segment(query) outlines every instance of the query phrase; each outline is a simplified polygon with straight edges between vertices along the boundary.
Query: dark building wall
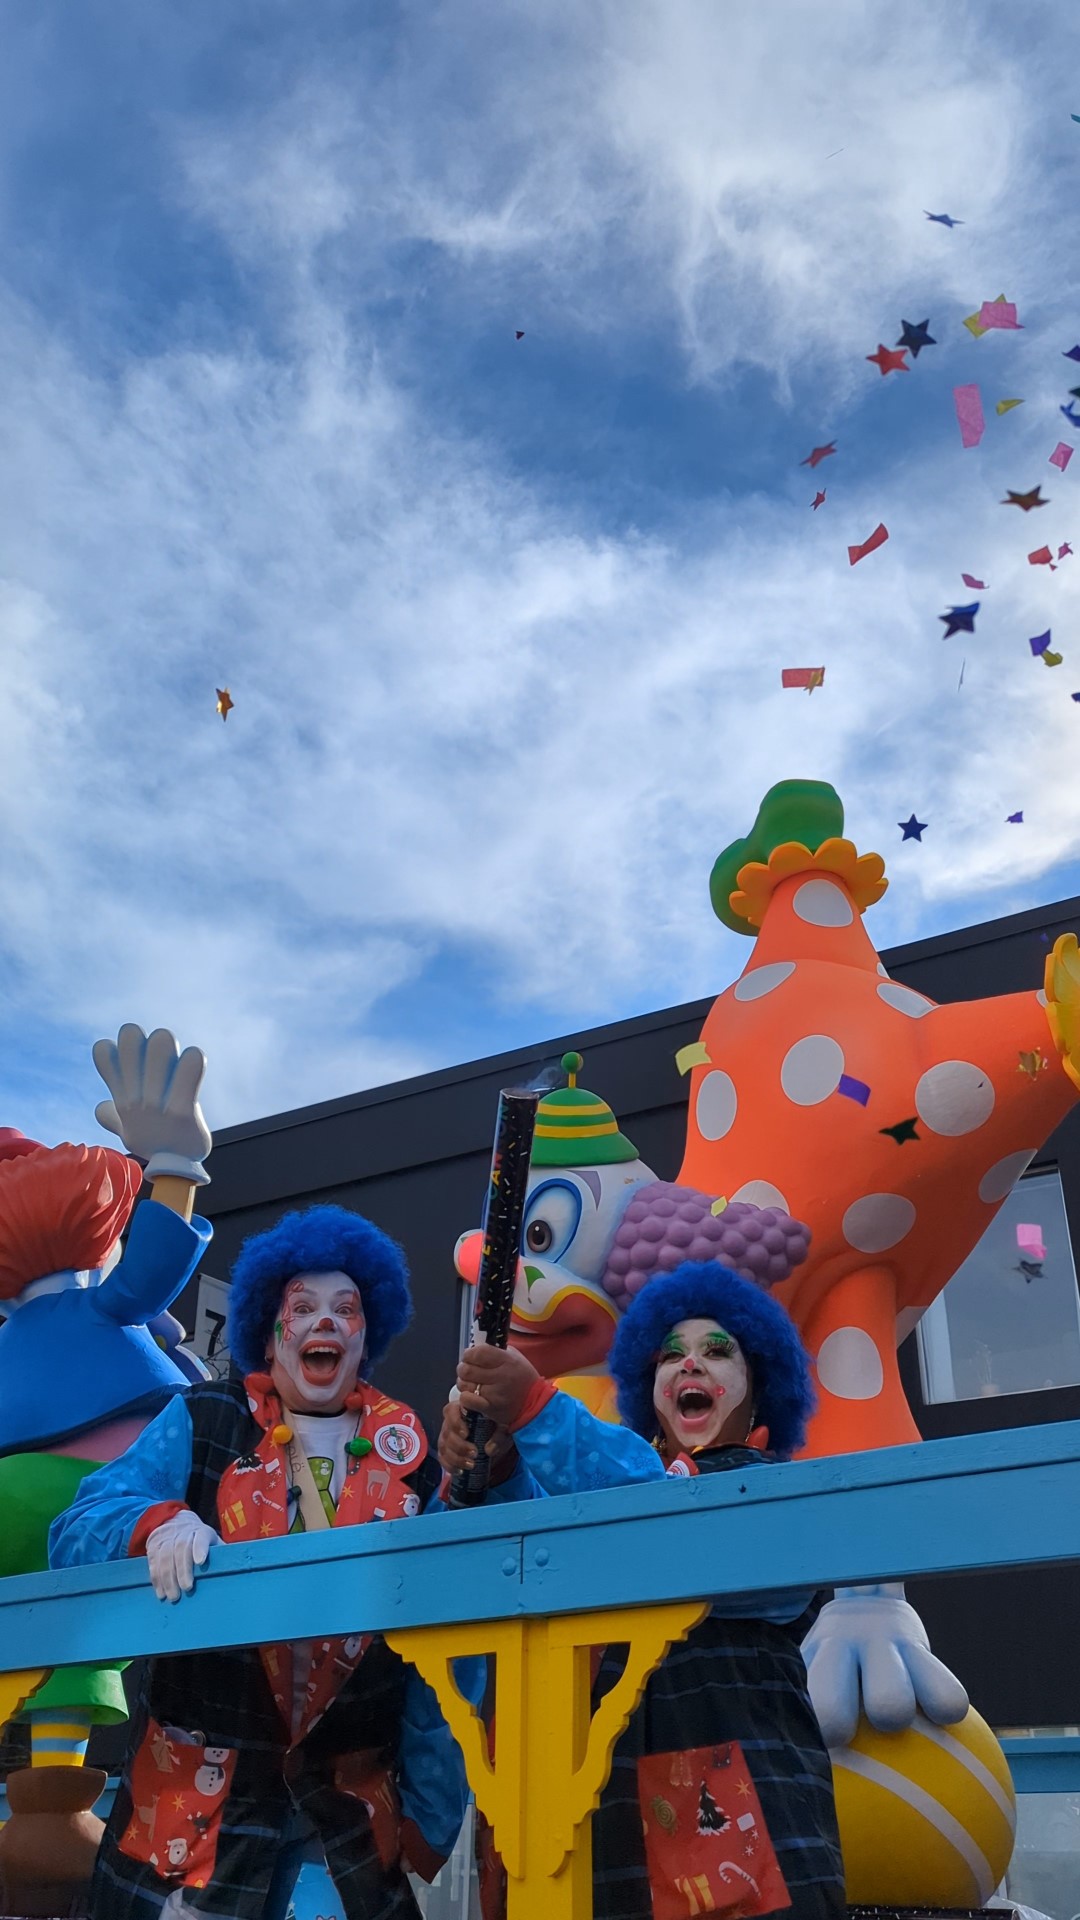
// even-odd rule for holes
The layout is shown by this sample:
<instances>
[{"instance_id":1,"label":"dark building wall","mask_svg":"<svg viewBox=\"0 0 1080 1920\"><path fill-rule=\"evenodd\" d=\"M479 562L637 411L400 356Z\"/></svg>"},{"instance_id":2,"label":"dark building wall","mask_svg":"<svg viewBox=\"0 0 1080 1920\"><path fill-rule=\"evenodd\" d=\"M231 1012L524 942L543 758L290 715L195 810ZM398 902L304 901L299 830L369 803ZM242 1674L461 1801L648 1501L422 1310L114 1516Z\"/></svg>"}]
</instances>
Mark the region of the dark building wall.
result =
<instances>
[{"instance_id":1,"label":"dark building wall","mask_svg":"<svg viewBox=\"0 0 1080 1920\"><path fill-rule=\"evenodd\" d=\"M412 1403L436 1429L457 1356L461 1298L451 1258L458 1233L477 1222L486 1183L497 1097L502 1085L529 1081L573 1045L587 1057L582 1081L606 1098L645 1160L661 1178L674 1178L682 1157L687 1087L673 1064L677 1049L697 1037L710 1001L704 1000L376 1090L225 1130L216 1138L205 1205L216 1229L207 1269L224 1279L243 1237L272 1223L287 1206L333 1200L366 1213L404 1244L412 1267L417 1318L381 1368L381 1383ZM912 1583L911 1592L939 1653L963 1677L980 1709L996 1725L1080 1722L1080 1580L1071 1569ZM941 1002L990 997L1041 985L1045 957L1058 934L1080 926L1080 898L884 953L890 975ZM903 1380L925 1436L1080 1417L1080 1388L927 1407L923 1404L913 1338L901 1353ZM1036 1164L1059 1167L1074 1248L1080 1265L1080 1107L1060 1126ZM192 1324L194 1292L175 1309Z\"/></svg>"}]
</instances>

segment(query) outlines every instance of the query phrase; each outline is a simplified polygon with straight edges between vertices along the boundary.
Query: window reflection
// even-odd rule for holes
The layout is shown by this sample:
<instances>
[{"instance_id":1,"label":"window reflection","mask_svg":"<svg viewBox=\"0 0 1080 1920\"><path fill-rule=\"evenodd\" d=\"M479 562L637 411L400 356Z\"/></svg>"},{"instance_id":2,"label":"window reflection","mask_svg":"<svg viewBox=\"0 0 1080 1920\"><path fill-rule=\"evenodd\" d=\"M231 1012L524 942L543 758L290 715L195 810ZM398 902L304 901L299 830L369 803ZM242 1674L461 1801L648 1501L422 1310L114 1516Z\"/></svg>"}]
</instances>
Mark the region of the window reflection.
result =
<instances>
[{"instance_id":1,"label":"window reflection","mask_svg":"<svg viewBox=\"0 0 1080 1920\"><path fill-rule=\"evenodd\" d=\"M1080 1298L1059 1175L1056 1170L1029 1175L1009 1195L978 1244L919 1323L918 1342L924 1400L930 1404L1019 1393L1080 1384Z\"/></svg>"}]
</instances>

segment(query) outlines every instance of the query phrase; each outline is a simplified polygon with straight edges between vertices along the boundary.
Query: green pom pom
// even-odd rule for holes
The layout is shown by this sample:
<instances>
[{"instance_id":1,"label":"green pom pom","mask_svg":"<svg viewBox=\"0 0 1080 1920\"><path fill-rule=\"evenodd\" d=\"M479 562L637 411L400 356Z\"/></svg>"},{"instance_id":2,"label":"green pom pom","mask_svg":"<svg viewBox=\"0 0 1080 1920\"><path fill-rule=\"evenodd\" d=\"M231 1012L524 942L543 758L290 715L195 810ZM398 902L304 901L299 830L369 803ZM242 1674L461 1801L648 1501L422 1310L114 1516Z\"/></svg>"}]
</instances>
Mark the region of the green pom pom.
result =
<instances>
[{"instance_id":1,"label":"green pom pom","mask_svg":"<svg viewBox=\"0 0 1080 1920\"><path fill-rule=\"evenodd\" d=\"M373 1450L373 1442L365 1437L355 1437L346 1442L346 1452L353 1457L363 1457Z\"/></svg>"},{"instance_id":2,"label":"green pom pom","mask_svg":"<svg viewBox=\"0 0 1080 1920\"><path fill-rule=\"evenodd\" d=\"M815 853L827 839L843 837L844 809L835 789L827 783L807 780L786 780L773 785L760 804L751 834L730 844L717 858L710 877L710 892L714 913L730 929L755 938L757 930L731 910L730 895L736 889L738 871L749 862L766 863L777 846L796 841Z\"/></svg>"},{"instance_id":3,"label":"green pom pom","mask_svg":"<svg viewBox=\"0 0 1080 1920\"><path fill-rule=\"evenodd\" d=\"M561 1065L563 1071L569 1076L576 1077L583 1067L583 1057L579 1052L569 1051L562 1056Z\"/></svg>"}]
</instances>

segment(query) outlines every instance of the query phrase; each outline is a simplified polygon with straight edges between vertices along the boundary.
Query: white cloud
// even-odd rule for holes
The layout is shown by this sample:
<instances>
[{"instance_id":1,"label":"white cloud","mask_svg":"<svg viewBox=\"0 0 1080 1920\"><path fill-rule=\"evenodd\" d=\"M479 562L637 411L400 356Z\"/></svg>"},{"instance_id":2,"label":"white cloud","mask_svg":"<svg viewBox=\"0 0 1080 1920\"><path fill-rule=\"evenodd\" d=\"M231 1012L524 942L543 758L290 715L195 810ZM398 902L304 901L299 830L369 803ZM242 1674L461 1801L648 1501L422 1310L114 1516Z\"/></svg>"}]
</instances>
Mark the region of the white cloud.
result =
<instances>
[{"instance_id":1,"label":"white cloud","mask_svg":"<svg viewBox=\"0 0 1080 1920\"><path fill-rule=\"evenodd\" d=\"M170 1024L213 1056L206 1105L219 1124L443 1063L436 1041L386 1027L382 1005L448 947L469 952L529 1035L709 991L746 957L708 914L707 871L775 778L796 773L835 781L862 846L914 807L933 831L889 865L906 877L870 922L878 941L953 920L957 895L1018 903L1080 845L1074 721L1057 675L1018 655L1019 635L1076 614L1080 576L1026 568L1026 524L998 507L999 487L1045 471L1047 422L1056 403L1050 241L1033 235L1023 256L1030 306L1028 404L961 460L952 428L902 460L887 453L883 393L881 466L830 497L827 514L748 495L673 518L665 538L614 531L517 473L503 450L423 411L378 302L402 281L401 243L423 241L476 275L478 309L506 298L502 275L522 264L576 325L617 333L649 314L687 380L718 378L741 358L779 371L812 354L834 407L907 274L951 297L998 292L996 256L920 221L919 206L945 204L1016 234L1032 202L1005 195L1032 137L1021 79L980 46L961 16L912 4L897 23L870 6L669 9L625 1L603 10L542 7L513 18L473 5L470 84L437 73L459 6L399 83L303 71L249 116L168 124L186 211L215 225L261 292L268 344L251 327L230 348L159 351L105 372L12 298L0 310L10 452L0 479L0 616L9 698L0 715L5 801L0 940L16 982L9 1016L97 1035L129 1017ZM962 642L934 637L962 565L991 578L961 695L954 691ZM827 662L826 692L811 699L779 692L780 666ZM894 536L885 551L849 571L842 550L884 516ZM229 683L237 706L224 728L213 713L213 687Z\"/></svg>"}]
</instances>

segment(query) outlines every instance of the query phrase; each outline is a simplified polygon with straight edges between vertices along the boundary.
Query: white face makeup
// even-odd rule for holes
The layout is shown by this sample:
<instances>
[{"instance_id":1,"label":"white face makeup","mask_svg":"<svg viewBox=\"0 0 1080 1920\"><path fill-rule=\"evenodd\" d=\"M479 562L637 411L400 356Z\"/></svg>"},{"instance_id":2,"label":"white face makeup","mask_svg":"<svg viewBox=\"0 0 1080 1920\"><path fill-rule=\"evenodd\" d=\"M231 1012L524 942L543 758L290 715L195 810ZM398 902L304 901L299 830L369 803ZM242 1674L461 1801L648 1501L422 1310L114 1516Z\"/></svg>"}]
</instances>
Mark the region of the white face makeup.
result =
<instances>
[{"instance_id":1,"label":"white face makeup","mask_svg":"<svg viewBox=\"0 0 1080 1920\"><path fill-rule=\"evenodd\" d=\"M655 1377L653 1399L668 1454L745 1440L752 1418L751 1382L747 1362L737 1341L711 1318L683 1320L669 1331L661 1346Z\"/></svg>"},{"instance_id":2,"label":"white face makeup","mask_svg":"<svg viewBox=\"0 0 1080 1920\"><path fill-rule=\"evenodd\" d=\"M285 1409L331 1414L342 1410L347 1394L355 1387L363 1356L367 1325L356 1283L340 1271L323 1273L297 1275L286 1285L267 1358L273 1382Z\"/></svg>"}]
</instances>

